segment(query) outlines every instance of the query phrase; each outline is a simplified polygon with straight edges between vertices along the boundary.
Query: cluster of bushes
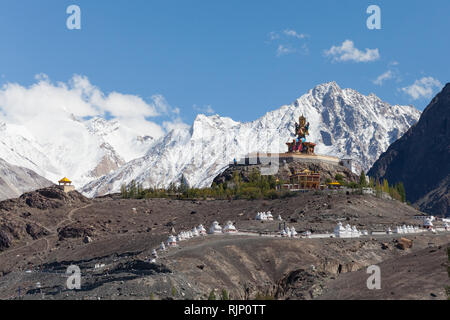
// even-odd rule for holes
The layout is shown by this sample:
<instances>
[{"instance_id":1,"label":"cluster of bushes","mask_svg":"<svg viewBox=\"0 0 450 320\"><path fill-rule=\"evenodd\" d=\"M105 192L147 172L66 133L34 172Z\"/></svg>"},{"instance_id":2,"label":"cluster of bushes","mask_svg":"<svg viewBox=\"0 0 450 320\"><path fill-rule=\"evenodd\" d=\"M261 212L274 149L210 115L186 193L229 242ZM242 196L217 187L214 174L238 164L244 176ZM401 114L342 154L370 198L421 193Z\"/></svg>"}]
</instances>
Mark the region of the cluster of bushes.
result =
<instances>
[{"instance_id":1,"label":"cluster of bushes","mask_svg":"<svg viewBox=\"0 0 450 320\"><path fill-rule=\"evenodd\" d=\"M219 300L230 300L230 296L227 290L226 289L222 289L222 291ZM209 295L208 298L208 300L218 300L215 294L214 290L212 290Z\"/></svg>"},{"instance_id":2,"label":"cluster of bushes","mask_svg":"<svg viewBox=\"0 0 450 320\"><path fill-rule=\"evenodd\" d=\"M127 185L122 185L121 190L121 194L123 198L143 199L146 198L167 198L190 199L205 199L209 198L218 199L247 199L251 200L258 199L270 199L283 198L293 195L288 191L278 191L276 186L282 184L273 176L269 176L261 175L259 171L255 169L250 173L248 181L243 181L239 174L235 172L231 181L219 184L213 183L211 187L207 188L191 188L184 177L182 176L178 185L170 184L168 188L150 188L146 189L134 181Z\"/></svg>"},{"instance_id":3,"label":"cluster of bushes","mask_svg":"<svg viewBox=\"0 0 450 320\"><path fill-rule=\"evenodd\" d=\"M232 179L227 182L218 184L214 183L208 188L191 188L183 175L178 185L171 183L168 188L143 188L142 184L137 183L133 180L130 184L121 186L121 194L123 198L143 199L146 198L166 198L189 199L247 199L251 200L258 199L274 199L292 196L294 193L287 190L278 190L276 187L288 182L279 181L273 176L262 175L256 168L250 174L247 181L243 181L238 172L234 172ZM371 177L367 183L365 172L361 172L359 182L346 182L344 175L336 174L335 179L342 185L353 189L362 193L362 188L371 188L375 190L376 196L381 197L383 193L388 194L394 199L402 202L406 202L406 193L402 181L392 186L385 178L382 182L376 181ZM326 183L332 182L328 179Z\"/></svg>"},{"instance_id":4,"label":"cluster of bushes","mask_svg":"<svg viewBox=\"0 0 450 320\"><path fill-rule=\"evenodd\" d=\"M381 182L370 177L368 183L364 171L362 171L359 178L359 182L347 182L344 180L344 176L340 174L336 174L335 179L338 182L342 185L355 190L356 193L358 190L362 193L362 188L371 188L374 190L377 197L382 197L382 193L388 194L394 199L402 202L406 202L406 193L404 185L402 182L397 183L393 185L390 185L387 179L383 179ZM331 179L327 179L326 183L330 183Z\"/></svg>"}]
</instances>

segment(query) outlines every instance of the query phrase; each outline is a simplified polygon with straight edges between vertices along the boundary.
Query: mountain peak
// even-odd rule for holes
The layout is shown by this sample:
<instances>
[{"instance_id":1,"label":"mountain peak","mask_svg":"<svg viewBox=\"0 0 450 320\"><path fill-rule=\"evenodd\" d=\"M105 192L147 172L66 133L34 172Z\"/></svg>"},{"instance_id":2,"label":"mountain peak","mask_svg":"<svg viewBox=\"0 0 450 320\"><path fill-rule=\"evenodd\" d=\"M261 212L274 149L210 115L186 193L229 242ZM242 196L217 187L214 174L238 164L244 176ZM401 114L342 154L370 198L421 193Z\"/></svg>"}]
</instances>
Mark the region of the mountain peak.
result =
<instances>
[{"instance_id":1,"label":"mountain peak","mask_svg":"<svg viewBox=\"0 0 450 320\"><path fill-rule=\"evenodd\" d=\"M450 91L450 82L446 84L443 89L442 92L447 93L449 93Z\"/></svg>"},{"instance_id":2,"label":"mountain peak","mask_svg":"<svg viewBox=\"0 0 450 320\"><path fill-rule=\"evenodd\" d=\"M335 95L342 94L343 90L340 87L335 81L331 81L326 83L320 84L314 87L309 93L313 95L315 97L320 100L325 96L331 94L331 95Z\"/></svg>"},{"instance_id":3,"label":"mountain peak","mask_svg":"<svg viewBox=\"0 0 450 320\"><path fill-rule=\"evenodd\" d=\"M334 81L330 81L332 82L328 82L320 84L316 86L315 86L313 90L323 91L338 90L338 91L342 90L338 84Z\"/></svg>"}]
</instances>

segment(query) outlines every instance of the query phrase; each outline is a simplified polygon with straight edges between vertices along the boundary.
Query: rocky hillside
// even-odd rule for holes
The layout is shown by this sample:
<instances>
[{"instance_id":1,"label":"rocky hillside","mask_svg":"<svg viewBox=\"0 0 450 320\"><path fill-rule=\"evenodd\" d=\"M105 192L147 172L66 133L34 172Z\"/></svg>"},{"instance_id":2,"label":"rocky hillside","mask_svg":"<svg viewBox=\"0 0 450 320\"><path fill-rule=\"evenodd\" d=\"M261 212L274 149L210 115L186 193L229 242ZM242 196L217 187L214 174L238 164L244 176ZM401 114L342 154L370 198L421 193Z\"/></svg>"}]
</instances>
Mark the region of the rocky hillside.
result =
<instances>
[{"instance_id":1,"label":"rocky hillside","mask_svg":"<svg viewBox=\"0 0 450 320\"><path fill-rule=\"evenodd\" d=\"M418 120L420 113L417 109L407 106L390 105L373 94L365 96L352 89L342 89L334 81L317 86L291 104L269 112L259 119L246 123L237 122L225 117L199 115L190 128L178 128L154 143L145 156L129 162L113 172L85 185L82 190L87 195L94 196L119 191L122 184L127 184L134 180L148 186L168 186L171 182L178 183L182 174L191 186L200 187L209 186L217 175L221 173L234 158L239 158L253 152L287 152L286 142L291 141L295 123L301 115L305 115L310 123L310 141L317 143L316 153L354 159L356 171L368 170L373 162L396 140Z\"/></svg>"},{"instance_id":2,"label":"rocky hillside","mask_svg":"<svg viewBox=\"0 0 450 320\"><path fill-rule=\"evenodd\" d=\"M281 221L255 221L256 212L270 211L276 216L281 215L288 226L293 226L299 233L309 230L315 233L331 232L338 221L374 231L405 224L419 225L414 216L420 213L410 206L393 200L385 200L366 195L320 192L300 193L288 198L271 200L192 200L158 199L121 199L117 194L88 200L76 192L65 194L51 188L27 194L18 199L0 202L0 234L4 245L0 250L0 299L16 299L19 283L22 287L23 299L41 299L42 295L34 286L39 281L46 299L151 299L206 299L213 289L219 297L223 288L235 299L253 299L259 295L282 299L310 299L319 297L327 287L326 283L349 272L364 270L365 266L390 259L398 258L424 248L448 244L450 234L408 235L414 246L406 250L398 247L399 236L376 236L357 239L289 239L258 236L259 233L277 233ZM230 219L240 231L254 232L254 236L242 235L223 235L200 237L179 243L179 247L160 253L156 263L150 263L151 252L172 233L188 230L202 222L207 229L215 219L222 225ZM70 264L80 266L83 275L82 290L72 291L65 287L66 278L61 276ZM442 284L440 275L427 281L434 287ZM395 293L399 300L416 287ZM421 256L416 256L417 263L425 264ZM428 274L420 274L423 280L429 279ZM440 262L432 265L445 269ZM389 297L389 292L381 298ZM433 287L431 292L438 293Z\"/></svg>"},{"instance_id":3,"label":"rocky hillside","mask_svg":"<svg viewBox=\"0 0 450 320\"><path fill-rule=\"evenodd\" d=\"M76 191L68 193L64 192L56 186L52 186L23 194L18 198L6 200L0 202L0 251L8 249L14 245L18 245L38 240L51 234L53 228L62 236L68 230L57 230L58 226L64 219L66 214L75 207L89 203L89 200Z\"/></svg>"},{"instance_id":4,"label":"rocky hillside","mask_svg":"<svg viewBox=\"0 0 450 320\"><path fill-rule=\"evenodd\" d=\"M331 164L333 163L321 162L313 163L309 162L293 161L294 162L281 163L277 172L274 176L282 181L288 181L291 174L302 171L306 169L312 171L321 173L321 183L324 184L328 180L335 180L335 176L338 174L344 177L344 180L348 182L358 182L359 177L344 166ZM232 181L235 172L240 176L242 181L247 182L249 181L249 177L253 170L261 171L261 165L255 165L232 165L214 179L214 183L218 184Z\"/></svg>"},{"instance_id":5,"label":"rocky hillside","mask_svg":"<svg viewBox=\"0 0 450 320\"><path fill-rule=\"evenodd\" d=\"M21 195L22 193L27 192L41 188L50 186L54 183L42 177L33 171L26 168L13 165L7 162L0 158L0 201L11 198L15 198Z\"/></svg>"},{"instance_id":6,"label":"rocky hillside","mask_svg":"<svg viewBox=\"0 0 450 320\"><path fill-rule=\"evenodd\" d=\"M449 191L450 181L450 82L443 89L431 102L424 111L418 123L409 130L401 138L391 145L388 149L373 166L368 174L379 179L386 178L391 183L402 181L406 187L408 201L417 205L424 211L432 214L446 216L450 215L450 195Z\"/></svg>"}]
</instances>

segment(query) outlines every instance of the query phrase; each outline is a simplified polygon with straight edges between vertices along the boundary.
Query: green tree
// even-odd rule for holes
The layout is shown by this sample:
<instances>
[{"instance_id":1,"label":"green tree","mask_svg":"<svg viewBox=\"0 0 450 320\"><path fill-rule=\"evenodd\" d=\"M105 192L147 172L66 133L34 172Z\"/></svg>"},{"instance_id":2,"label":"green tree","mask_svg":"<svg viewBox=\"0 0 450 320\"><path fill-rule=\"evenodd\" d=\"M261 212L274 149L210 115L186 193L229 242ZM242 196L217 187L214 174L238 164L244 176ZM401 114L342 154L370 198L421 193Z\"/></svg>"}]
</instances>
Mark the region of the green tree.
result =
<instances>
[{"instance_id":1,"label":"green tree","mask_svg":"<svg viewBox=\"0 0 450 320\"><path fill-rule=\"evenodd\" d=\"M382 195L382 188L381 184L379 180L378 181L377 179L375 188L376 194L377 197L381 197Z\"/></svg>"},{"instance_id":2,"label":"green tree","mask_svg":"<svg viewBox=\"0 0 450 320\"><path fill-rule=\"evenodd\" d=\"M183 194L187 194L187 193L189 189L189 185L187 180L184 175L185 174L182 174L180 180L179 192Z\"/></svg>"},{"instance_id":3,"label":"green tree","mask_svg":"<svg viewBox=\"0 0 450 320\"><path fill-rule=\"evenodd\" d=\"M168 189L167 190L169 194L173 194L176 193L177 189L175 184L172 181L169 185Z\"/></svg>"},{"instance_id":4,"label":"green tree","mask_svg":"<svg viewBox=\"0 0 450 320\"><path fill-rule=\"evenodd\" d=\"M369 187L371 188L375 188L376 186L374 178L370 177L369 180Z\"/></svg>"},{"instance_id":5,"label":"green tree","mask_svg":"<svg viewBox=\"0 0 450 320\"><path fill-rule=\"evenodd\" d=\"M216 300L216 296L215 295L214 290L211 290L210 294L209 295L208 300Z\"/></svg>"},{"instance_id":6,"label":"green tree","mask_svg":"<svg viewBox=\"0 0 450 320\"><path fill-rule=\"evenodd\" d=\"M253 200L262 198L262 194L260 189L256 187L245 187L241 189L241 193L244 198Z\"/></svg>"},{"instance_id":7,"label":"green tree","mask_svg":"<svg viewBox=\"0 0 450 320\"><path fill-rule=\"evenodd\" d=\"M366 186L367 184L365 172L362 169L359 179L359 184L361 188L367 187Z\"/></svg>"},{"instance_id":8,"label":"green tree","mask_svg":"<svg viewBox=\"0 0 450 320\"><path fill-rule=\"evenodd\" d=\"M136 198L139 198L140 199L144 197L144 189L142 183L138 183L137 185Z\"/></svg>"},{"instance_id":9,"label":"green tree","mask_svg":"<svg viewBox=\"0 0 450 320\"><path fill-rule=\"evenodd\" d=\"M240 174L236 171L234 171L233 174L233 181L235 185L235 189L238 189L241 184L241 178Z\"/></svg>"},{"instance_id":10,"label":"green tree","mask_svg":"<svg viewBox=\"0 0 450 320\"><path fill-rule=\"evenodd\" d=\"M399 182L397 186L397 189L399 194L401 198L402 203L403 202L406 202L406 193L404 185L402 182Z\"/></svg>"},{"instance_id":11,"label":"green tree","mask_svg":"<svg viewBox=\"0 0 450 320\"><path fill-rule=\"evenodd\" d=\"M340 174L336 174L335 176L335 180L342 184L344 184L344 176Z\"/></svg>"},{"instance_id":12,"label":"green tree","mask_svg":"<svg viewBox=\"0 0 450 320\"><path fill-rule=\"evenodd\" d=\"M383 179L383 182L382 191L386 193L389 193L389 183L387 179Z\"/></svg>"},{"instance_id":13,"label":"green tree","mask_svg":"<svg viewBox=\"0 0 450 320\"><path fill-rule=\"evenodd\" d=\"M222 289L221 300L230 300L229 295L226 289Z\"/></svg>"},{"instance_id":14,"label":"green tree","mask_svg":"<svg viewBox=\"0 0 450 320\"><path fill-rule=\"evenodd\" d=\"M129 198L136 198L137 196L137 188L135 180L132 180L129 185L128 188L128 192Z\"/></svg>"},{"instance_id":15,"label":"green tree","mask_svg":"<svg viewBox=\"0 0 450 320\"><path fill-rule=\"evenodd\" d=\"M250 175L249 178L251 184L256 184L260 181L261 177L261 175L259 171L260 170L254 169L253 170Z\"/></svg>"},{"instance_id":16,"label":"green tree","mask_svg":"<svg viewBox=\"0 0 450 320\"><path fill-rule=\"evenodd\" d=\"M121 189L121 194L122 198L126 198L124 199L128 198L128 192L126 184L122 184Z\"/></svg>"}]
</instances>

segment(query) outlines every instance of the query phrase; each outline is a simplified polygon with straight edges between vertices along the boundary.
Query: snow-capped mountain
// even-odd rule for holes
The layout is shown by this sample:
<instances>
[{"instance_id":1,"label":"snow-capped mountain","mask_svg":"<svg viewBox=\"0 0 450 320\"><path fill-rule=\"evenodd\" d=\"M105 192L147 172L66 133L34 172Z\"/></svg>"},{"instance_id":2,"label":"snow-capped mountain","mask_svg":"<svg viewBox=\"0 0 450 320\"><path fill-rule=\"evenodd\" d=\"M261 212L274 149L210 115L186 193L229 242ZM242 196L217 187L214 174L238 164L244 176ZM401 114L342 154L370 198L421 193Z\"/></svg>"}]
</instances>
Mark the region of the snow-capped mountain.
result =
<instances>
[{"instance_id":1,"label":"snow-capped mountain","mask_svg":"<svg viewBox=\"0 0 450 320\"><path fill-rule=\"evenodd\" d=\"M240 123L226 117L198 115L191 128L177 128L155 142L144 156L130 161L113 172L87 184L83 189L84 194L95 196L120 190L120 186L135 180L147 186L168 186L171 182L178 183L182 174L191 186L203 187L210 185L215 176L221 172L234 158L238 159L251 152L287 152L286 142L293 140L294 124L303 113L310 123L310 132L309 141L317 143L316 153L354 159L356 170L363 169L367 171L383 152L419 119L421 111L409 106L391 106L373 94L366 96L351 89L341 89L334 81L317 86L291 104L268 113L254 122Z\"/></svg>"},{"instance_id":2,"label":"snow-capped mountain","mask_svg":"<svg viewBox=\"0 0 450 320\"><path fill-rule=\"evenodd\" d=\"M17 197L26 192L41 188L47 187L52 185L52 182L51 182L35 173L35 172L29 169L17 166L12 165L0 158L0 201L6 199Z\"/></svg>"},{"instance_id":3,"label":"snow-capped mountain","mask_svg":"<svg viewBox=\"0 0 450 320\"><path fill-rule=\"evenodd\" d=\"M116 120L106 120L101 118L79 119L69 114L66 118L59 119L51 128L39 126L35 124L23 125L0 123L0 157L11 164L31 169L38 174L54 182L65 176L69 177L78 188L97 178L112 172L127 162L144 155L153 142L152 138L147 136L141 137L139 133L121 124Z\"/></svg>"}]
</instances>

